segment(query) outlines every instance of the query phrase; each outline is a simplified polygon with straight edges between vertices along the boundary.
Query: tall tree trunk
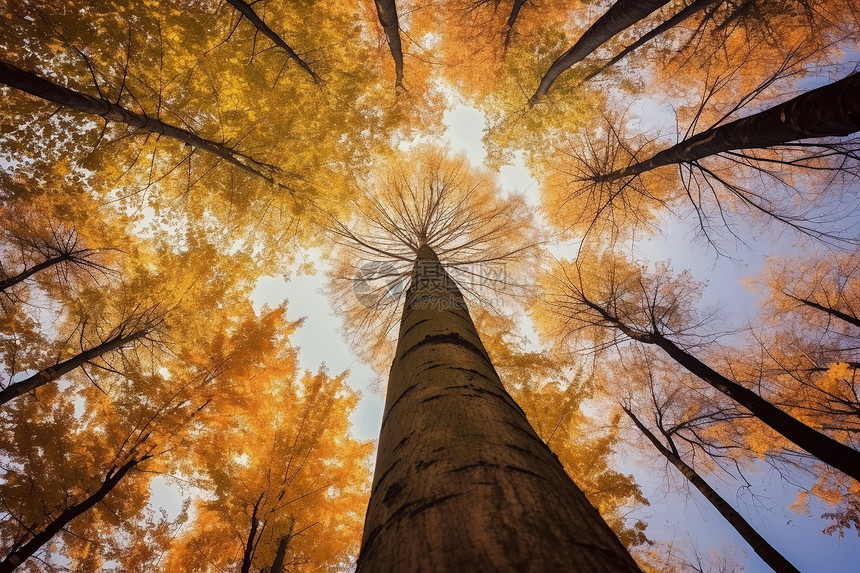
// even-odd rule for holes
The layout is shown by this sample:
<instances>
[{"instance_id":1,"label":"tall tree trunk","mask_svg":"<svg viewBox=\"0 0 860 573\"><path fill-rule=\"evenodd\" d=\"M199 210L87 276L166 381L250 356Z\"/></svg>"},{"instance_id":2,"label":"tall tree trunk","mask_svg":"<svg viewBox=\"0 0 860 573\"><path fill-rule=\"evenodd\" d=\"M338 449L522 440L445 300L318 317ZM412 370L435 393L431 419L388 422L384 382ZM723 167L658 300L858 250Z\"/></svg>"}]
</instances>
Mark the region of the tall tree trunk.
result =
<instances>
[{"instance_id":1,"label":"tall tree trunk","mask_svg":"<svg viewBox=\"0 0 860 573\"><path fill-rule=\"evenodd\" d=\"M236 167L263 179L268 182L293 192L289 187L277 181L275 176L279 175L298 178L296 174L284 173L277 168L216 142L200 137L189 131L163 122L159 119L132 111L118 104L101 97L91 96L56 84L31 72L23 70L5 61L0 61L0 83L13 87L64 107L85 113L97 115L108 121L125 124L143 131L167 137L212 154Z\"/></svg>"},{"instance_id":2,"label":"tall tree trunk","mask_svg":"<svg viewBox=\"0 0 860 573\"><path fill-rule=\"evenodd\" d=\"M630 338L645 344L653 344L659 346L674 360L688 371L747 409L762 422L793 443L825 463L860 481L860 452L813 429L775 406L754 392L720 374L661 334L652 332L647 334L635 331L611 314L606 309L582 296L583 303L600 314L606 321Z\"/></svg>"},{"instance_id":3,"label":"tall tree trunk","mask_svg":"<svg viewBox=\"0 0 860 573\"><path fill-rule=\"evenodd\" d=\"M58 256L48 258L32 267L28 268L13 276L0 280L0 292L4 291L21 282L40 271L55 265L71 260L72 257L68 254L62 254Z\"/></svg>"},{"instance_id":4,"label":"tall tree trunk","mask_svg":"<svg viewBox=\"0 0 860 573\"><path fill-rule=\"evenodd\" d=\"M779 551L773 547L728 503L691 467L684 462L676 453L668 448L646 427L639 420L629 409L623 408L627 414L638 428L667 460L675 466L688 480L693 486L697 488L722 516L727 520L763 561L777 573L800 573Z\"/></svg>"},{"instance_id":5,"label":"tall tree trunk","mask_svg":"<svg viewBox=\"0 0 860 573\"><path fill-rule=\"evenodd\" d=\"M378 18L386 36L395 65L396 83L396 88L401 88L403 80L403 57L399 23L395 0L375 0L377 10Z\"/></svg>"},{"instance_id":6,"label":"tall tree trunk","mask_svg":"<svg viewBox=\"0 0 860 573\"><path fill-rule=\"evenodd\" d=\"M513 27L522 7L526 2L528 0L514 0L512 7L511 12L507 21L507 25L509 29Z\"/></svg>"},{"instance_id":7,"label":"tall tree trunk","mask_svg":"<svg viewBox=\"0 0 860 573\"><path fill-rule=\"evenodd\" d=\"M129 334L119 333L98 345L80 353L71 358L43 370L23 380L9 384L6 388L0 390L0 405L4 404L21 395L53 381L73 370L100 356L129 344L145 336L152 331L152 327L137 330Z\"/></svg>"},{"instance_id":8,"label":"tall tree trunk","mask_svg":"<svg viewBox=\"0 0 860 573\"><path fill-rule=\"evenodd\" d=\"M634 176L661 166L682 163L689 163L713 155L731 150L765 148L807 138L846 136L860 130L860 73L855 73L843 79L808 92L758 113L720 126L708 129L658 153L646 160L606 174L594 177L595 181L609 182L625 177Z\"/></svg>"},{"instance_id":9,"label":"tall tree trunk","mask_svg":"<svg viewBox=\"0 0 860 573\"><path fill-rule=\"evenodd\" d=\"M596 70L585 77L584 81L588 81L603 72L652 39L658 36L695 14L714 4L724 0L695 0L682 10L641 37L614 57L608 62Z\"/></svg>"},{"instance_id":10,"label":"tall tree trunk","mask_svg":"<svg viewBox=\"0 0 860 573\"><path fill-rule=\"evenodd\" d=\"M256 545L259 522L257 515L260 504L266 492L260 494L254 505L251 520L251 524L248 536L244 548L242 564L240 569L241 573L250 573L250 569Z\"/></svg>"},{"instance_id":11,"label":"tall tree trunk","mask_svg":"<svg viewBox=\"0 0 860 573\"><path fill-rule=\"evenodd\" d=\"M283 38L271 29L253 9L254 8L243 0L225 0L244 16L256 28L271 40L274 44L280 48L306 72L308 73L316 84L321 85L322 80L309 66L286 42Z\"/></svg>"},{"instance_id":12,"label":"tall tree trunk","mask_svg":"<svg viewBox=\"0 0 860 573\"><path fill-rule=\"evenodd\" d=\"M504 46L506 50L509 45L513 30L514 25L523 5L525 4L527 0L514 0L509 17L506 23L507 27L505 35Z\"/></svg>"},{"instance_id":13,"label":"tall tree trunk","mask_svg":"<svg viewBox=\"0 0 860 573\"><path fill-rule=\"evenodd\" d=\"M291 524L290 534L280 537L279 542L270 572L268 573L283 573L286 554L289 542L292 537L292 526Z\"/></svg>"},{"instance_id":14,"label":"tall tree trunk","mask_svg":"<svg viewBox=\"0 0 860 573\"><path fill-rule=\"evenodd\" d=\"M849 324L860 328L860 318L854 316L840 311L831 307L823 305L812 300L794 296L783 291L785 296L803 304L822 311Z\"/></svg>"},{"instance_id":15,"label":"tall tree trunk","mask_svg":"<svg viewBox=\"0 0 860 573\"><path fill-rule=\"evenodd\" d=\"M0 563L0 573L8 573L13 571L27 559L37 552L40 548L57 534L75 518L79 516L103 500L108 493L115 487L130 470L150 457L145 456L140 459L134 459L118 468L113 468L107 475L99 489L80 502L67 508L56 518L40 531L36 532L30 540L19 547L15 547Z\"/></svg>"},{"instance_id":16,"label":"tall tree trunk","mask_svg":"<svg viewBox=\"0 0 860 573\"><path fill-rule=\"evenodd\" d=\"M589 28L571 48L554 61L542 79L535 93L529 100L529 106L534 105L541 97L545 96L553 83L563 72L582 60L604 43L618 33L639 21L669 2L669 0L618 0Z\"/></svg>"},{"instance_id":17,"label":"tall tree trunk","mask_svg":"<svg viewBox=\"0 0 860 573\"><path fill-rule=\"evenodd\" d=\"M521 409L505 391L478 336L462 296L431 249L424 245L418 252L403 312L395 358L391 368L372 490L357 568L358 573L385 571L529 571L631 572L640 570L618 539L568 476L557 459L532 429Z\"/></svg>"},{"instance_id":18,"label":"tall tree trunk","mask_svg":"<svg viewBox=\"0 0 860 573\"><path fill-rule=\"evenodd\" d=\"M723 376L661 335L652 335L655 344L686 369L748 410L761 421L790 441L822 461L860 481L860 452L831 438L813 429L775 406L754 392Z\"/></svg>"},{"instance_id":19,"label":"tall tree trunk","mask_svg":"<svg viewBox=\"0 0 860 573\"><path fill-rule=\"evenodd\" d=\"M270 573L283 573L284 564L289 538L288 536L284 536L279 539L279 543L276 552L272 567L271 568Z\"/></svg>"}]
</instances>

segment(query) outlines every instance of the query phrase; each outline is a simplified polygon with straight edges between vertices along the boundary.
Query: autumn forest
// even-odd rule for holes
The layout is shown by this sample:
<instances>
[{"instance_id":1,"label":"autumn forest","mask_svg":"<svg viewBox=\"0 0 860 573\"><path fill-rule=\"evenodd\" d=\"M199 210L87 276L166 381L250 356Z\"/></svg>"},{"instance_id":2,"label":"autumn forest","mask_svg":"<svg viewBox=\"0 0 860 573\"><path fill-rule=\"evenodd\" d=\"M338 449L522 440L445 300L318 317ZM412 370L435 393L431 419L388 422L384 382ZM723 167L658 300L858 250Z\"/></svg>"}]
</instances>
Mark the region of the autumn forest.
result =
<instances>
[{"instance_id":1,"label":"autumn forest","mask_svg":"<svg viewBox=\"0 0 860 573\"><path fill-rule=\"evenodd\" d=\"M860 5L856 0L355 0L0 0L0 572L121 572L274 573L324 571L395 572L607 572L852 571L860 555ZM262 284L282 285L275 299L263 301ZM323 336L307 334L316 320L332 324Z\"/></svg>"}]
</instances>

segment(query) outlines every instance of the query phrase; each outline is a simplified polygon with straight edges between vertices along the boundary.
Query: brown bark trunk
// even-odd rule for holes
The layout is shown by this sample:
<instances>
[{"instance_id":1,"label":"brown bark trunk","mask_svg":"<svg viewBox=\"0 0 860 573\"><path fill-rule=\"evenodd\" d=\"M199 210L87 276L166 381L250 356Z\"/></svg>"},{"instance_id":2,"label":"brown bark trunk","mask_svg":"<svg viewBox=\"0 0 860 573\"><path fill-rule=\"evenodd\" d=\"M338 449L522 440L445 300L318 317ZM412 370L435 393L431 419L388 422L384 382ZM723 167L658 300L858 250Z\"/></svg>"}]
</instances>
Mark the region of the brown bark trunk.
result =
<instances>
[{"instance_id":1,"label":"brown bark trunk","mask_svg":"<svg viewBox=\"0 0 860 573\"><path fill-rule=\"evenodd\" d=\"M259 506L265 494L266 493L261 493L254 505L251 520L251 525L248 537L246 541L243 556L242 564L240 569L241 573L250 573L250 569L252 562L255 547L257 539L257 533L259 525L259 521L257 517Z\"/></svg>"},{"instance_id":2,"label":"brown bark trunk","mask_svg":"<svg viewBox=\"0 0 860 573\"><path fill-rule=\"evenodd\" d=\"M856 73L841 80L816 89L758 113L702 132L658 153L646 160L594 178L595 181L609 182L625 177L635 176L658 167L681 163L690 163L709 156L732 150L765 148L808 138L846 136L860 130L860 74Z\"/></svg>"},{"instance_id":3,"label":"brown bark trunk","mask_svg":"<svg viewBox=\"0 0 860 573\"><path fill-rule=\"evenodd\" d=\"M657 333L640 333L635 331L597 304L583 297L582 302L598 313L609 323L630 338L645 344L657 345L679 364L700 379L747 409L762 422L799 447L831 466L860 481L860 452L833 439L811 428L775 406L757 394L720 374L661 334Z\"/></svg>"},{"instance_id":4,"label":"brown bark trunk","mask_svg":"<svg viewBox=\"0 0 860 573\"><path fill-rule=\"evenodd\" d=\"M508 47L513 33L513 27L520 12L522 7L526 2L528 0L514 0L509 17L506 24L507 25L504 43L505 51Z\"/></svg>"},{"instance_id":5,"label":"brown bark trunk","mask_svg":"<svg viewBox=\"0 0 860 573\"><path fill-rule=\"evenodd\" d=\"M822 461L860 481L860 452L833 439L811 428L775 406L752 391L723 376L661 335L652 335L655 344L659 346L677 362L689 371L747 409L761 421L790 441Z\"/></svg>"},{"instance_id":6,"label":"brown bark trunk","mask_svg":"<svg viewBox=\"0 0 860 573\"><path fill-rule=\"evenodd\" d=\"M512 28L520 12L522 7L526 2L528 0L514 0L512 7L511 12L507 21L507 25L509 29Z\"/></svg>"},{"instance_id":7,"label":"brown bark trunk","mask_svg":"<svg viewBox=\"0 0 860 573\"><path fill-rule=\"evenodd\" d=\"M55 519L43 529L35 534L28 542L10 552L0 564L0 573L8 573L13 571L36 552L74 519L93 507L107 495L133 467L146 460L149 456L139 459L131 460L122 466L109 472L99 489L81 502L66 509Z\"/></svg>"},{"instance_id":8,"label":"brown bark trunk","mask_svg":"<svg viewBox=\"0 0 860 573\"><path fill-rule=\"evenodd\" d=\"M505 391L476 332L464 300L430 248L419 249L401 320L399 339L390 375L375 472L357 571L361 573L384 571L448 571L539 572L548 571L615 572L640 571L630 555L530 426L521 409Z\"/></svg>"},{"instance_id":9,"label":"brown bark trunk","mask_svg":"<svg viewBox=\"0 0 860 573\"><path fill-rule=\"evenodd\" d=\"M40 271L50 267L70 260L72 258L67 254L49 258L13 276L0 280L0 292L4 291L21 282Z\"/></svg>"},{"instance_id":10,"label":"brown bark trunk","mask_svg":"<svg viewBox=\"0 0 860 573\"><path fill-rule=\"evenodd\" d=\"M271 573L283 573L284 569L284 565L287 548L291 537L288 535L280 538L279 542L270 572Z\"/></svg>"},{"instance_id":11,"label":"brown bark trunk","mask_svg":"<svg viewBox=\"0 0 860 573\"><path fill-rule=\"evenodd\" d=\"M396 87L401 89L403 80L403 58L401 41L399 23L395 0L375 0L375 4L377 9L378 18L385 34L390 48L391 54L395 63Z\"/></svg>"},{"instance_id":12,"label":"brown bark trunk","mask_svg":"<svg viewBox=\"0 0 860 573\"><path fill-rule=\"evenodd\" d=\"M637 427L669 462L670 462L688 479L743 538L763 561L777 573L800 573L797 569L780 553L773 547L734 509L699 475L677 455L658 440L654 434L644 426L630 410L623 408Z\"/></svg>"},{"instance_id":13,"label":"brown bark trunk","mask_svg":"<svg viewBox=\"0 0 860 573\"><path fill-rule=\"evenodd\" d=\"M541 97L545 96L553 83L563 72L582 60L615 35L639 21L666 4L669 0L618 0L589 28L571 48L555 60L541 80L538 88L529 101L530 106L535 104Z\"/></svg>"},{"instance_id":14,"label":"brown bark trunk","mask_svg":"<svg viewBox=\"0 0 860 573\"><path fill-rule=\"evenodd\" d=\"M243 0L225 0L244 16L256 28L272 41L277 46L286 52L286 54L300 66L304 71L308 73L316 84L321 85L322 81L303 59L275 32L271 29L253 9L250 5Z\"/></svg>"},{"instance_id":15,"label":"brown bark trunk","mask_svg":"<svg viewBox=\"0 0 860 573\"><path fill-rule=\"evenodd\" d=\"M102 343L71 358L39 372L21 381L12 383L0 391L0 405L4 404L21 395L53 381L73 370L100 356L129 344L147 335L153 329L149 328L136 331L128 335L118 334Z\"/></svg>"},{"instance_id":16,"label":"brown bark trunk","mask_svg":"<svg viewBox=\"0 0 860 573\"><path fill-rule=\"evenodd\" d=\"M600 68L586 76L584 81L588 81L603 72L646 43L670 29L698 12L703 10L713 4L723 0L695 0L685 8L644 35L622 51Z\"/></svg>"},{"instance_id":17,"label":"brown bark trunk","mask_svg":"<svg viewBox=\"0 0 860 573\"><path fill-rule=\"evenodd\" d=\"M822 311L849 324L860 328L860 320L856 317L827 306L821 304L811 300L794 296L784 292L785 296L803 304Z\"/></svg>"},{"instance_id":18,"label":"brown bark trunk","mask_svg":"<svg viewBox=\"0 0 860 573\"><path fill-rule=\"evenodd\" d=\"M4 61L0 61L0 83L19 89L37 97L80 112L97 115L108 121L124 124L153 134L162 135L212 154L234 166L293 193L292 189L276 181L275 174L297 177L295 175L281 172L273 166L266 164L216 142L200 137L189 131L163 122L159 119L135 112L101 97L94 97L56 84L31 72L26 71Z\"/></svg>"}]
</instances>

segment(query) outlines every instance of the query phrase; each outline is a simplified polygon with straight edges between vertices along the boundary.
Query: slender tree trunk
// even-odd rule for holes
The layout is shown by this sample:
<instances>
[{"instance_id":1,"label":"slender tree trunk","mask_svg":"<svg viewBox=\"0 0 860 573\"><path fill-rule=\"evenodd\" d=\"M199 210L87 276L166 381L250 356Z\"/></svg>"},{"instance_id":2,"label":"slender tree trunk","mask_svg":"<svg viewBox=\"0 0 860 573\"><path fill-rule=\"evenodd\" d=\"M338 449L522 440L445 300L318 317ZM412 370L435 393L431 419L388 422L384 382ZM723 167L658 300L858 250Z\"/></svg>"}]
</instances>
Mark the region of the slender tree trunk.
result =
<instances>
[{"instance_id":1,"label":"slender tree trunk","mask_svg":"<svg viewBox=\"0 0 860 573\"><path fill-rule=\"evenodd\" d=\"M775 406L754 392L720 374L691 354L680 348L675 343L658 333L650 333L646 334L634 331L599 305L582 296L582 302L597 312L609 323L630 338L645 344L656 344L681 366L748 410L762 422L799 447L831 466L860 481L860 452L813 429Z\"/></svg>"},{"instance_id":2,"label":"slender tree trunk","mask_svg":"<svg viewBox=\"0 0 860 573\"><path fill-rule=\"evenodd\" d=\"M509 29L513 27L522 7L526 2L528 0L514 0L512 7L511 12L507 21L507 25Z\"/></svg>"},{"instance_id":3,"label":"slender tree trunk","mask_svg":"<svg viewBox=\"0 0 860 573\"><path fill-rule=\"evenodd\" d=\"M395 65L396 83L396 88L401 88L403 80L403 56L398 17L395 0L375 0L377 10L378 18L386 36Z\"/></svg>"},{"instance_id":4,"label":"slender tree trunk","mask_svg":"<svg viewBox=\"0 0 860 573\"><path fill-rule=\"evenodd\" d=\"M618 33L629 27L666 4L670 0L618 0L589 28L571 48L555 60L541 80L538 88L529 101L529 105L534 105L541 97L545 96L553 83L563 72L584 59L596 49Z\"/></svg>"},{"instance_id":5,"label":"slender tree trunk","mask_svg":"<svg viewBox=\"0 0 860 573\"><path fill-rule=\"evenodd\" d=\"M27 559L37 552L43 545L49 541L73 520L103 500L108 493L116 486L131 469L151 456L145 456L140 459L133 459L119 468L113 468L107 475L99 489L80 502L66 509L43 529L35 533L27 543L13 549L0 564L0 573L8 573L13 571Z\"/></svg>"},{"instance_id":6,"label":"slender tree trunk","mask_svg":"<svg viewBox=\"0 0 860 573\"><path fill-rule=\"evenodd\" d=\"M522 411L504 389L479 338L463 298L429 247L423 246L418 253L403 312L396 355L391 368L374 478L357 569L359 573L386 571L433 572L439 571L628 572L640 571L624 547L565 472L555 456L534 432Z\"/></svg>"},{"instance_id":7,"label":"slender tree trunk","mask_svg":"<svg viewBox=\"0 0 860 573\"><path fill-rule=\"evenodd\" d=\"M860 130L860 74L856 73L841 80L816 89L748 117L706 130L656 154L648 159L594 178L595 181L609 182L625 177L634 176L659 167L673 164L693 162L706 157L731 150L765 148L807 138L846 136Z\"/></svg>"},{"instance_id":8,"label":"slender tree trunk","mask_svg":"<svg viewBox=\"0 0 860 573\"><path fill-rule=\"evenodd\" d=\"M261 493L254 505L251 520L251 525L247 540L246 540L241 568L241 573L250 573L250 569L252 562L255 546L256 545L259 522L257 515L258 510L265 493Z\"/></svg>"},{"instance_id":9,"label":"slender tree trunk","mask_svg":"<svg viewBox=\"0 0 860 573\"><path fill-rule=\"evenodd\" d=\"M253 9L254 8L243 0L225 0L244 16L256 28L271 40L274 44L280 48L306 72L308 73L316 84L321 85L322 81L303 59L289 46L283 38L271 29Z\"/></svg>"},{"instance_id":10,"label":"slender tree trunk","mask_svg":"<svg viewBox=\"0 0 860 573\"><path fill-rule=\"evenodd\" d=\"M504 43L505 49L509 46L513 30L514 25L523 5L525 4L527 0L514 0L509 17L507 21L507 26Z\"/></svg>"},{"instance_id":11,"label":"slender tree trunk","mask_svg":"<svg viewBox=\"0 0 860 573\"><path fill-rule=\"evenodd\" d=\"M236 167L292 192L292 189L277 181L275 175L298 177L294 174L284 173L273 166L257 160L217 142L200 137L189 131L163 122L159 119L132 111L118 104L101 97L91 96L56 84L31 72L26 71L4 61L0 61L0 83L19 89L37 97L80 112L97 115L108 121L124 124L153 134L162 135L214 155Z\"/></svg>"},{"instance_id":12,"label":"slender tree trunk","mask_svg":"<svg viewBox=\"0 0 860 573\"><path fill-rule=\"evenodd\" d=\"M808 299L797 297L789 294L782 291L784 295L794 300L803 304L822 311L849 324L860 328L860 320L856 317Z\"/></svg>"},{"instance_id":13,"label":"slender tree trunk","mask_svg":"<svg viewBox=\"0 0 860 573\"><path fill-rule=\"evenodd\" d=\"M646 43L670 29L695 14L714 4L724 0L695 0L672 17L651 30L618 54L603 66L586 76L584 81L588 81L603 72Z\"/></svg>"},{"instance_id":14,"label":"slender tree trunk","mask_svg":"<svg viewBox=\"0 0 860 573\"><path fill-rule=\"evenodd\" d=\"M50 267L70 260L72 258L67 254L63 254L58 256L49 258L13 276L0 280L0 292L4 291L21 282L40 271Z\"/></svg>"},{"instance_id":15,"label":"slender tree trunk","mask_svg":"<svg viewBox=\"0 0 860 573\"><path fill-rule=\"evenodd\" d=\"M0 405L4 404L21 395L53 381L73 370L100 356L129 344L147 335L153 328L145 328L126 335L120 333L97 345L71 358L39 372L21 381L12 383L0 391Z\"/></svg>"},{"instance_id":16,"label":"slender tree trunk","mask_svg":"<svg viewBox=\"0 0 860 573\"><path fill-rule=\"evenodd\" d=\"M640 422L636 416L629 410L623 409L641 432L646 436L662 455L680 471L692 485L696 487L723 517L727 520L763 561L777 573L800 573L780 552L773 547L728 503L691 467L684 462L677 454L662 444L652 432Z\"/></svg>"},{"instance_id":17,"label":"slender tree trunk","mask_svg":"<svg viewBox=\"0 0 860 573\"><path fill-rule=\"evenodd\" d=\"M860 452L831 438L811 428L775 406L754 392L723 376L661 335L651 335L655 343L687 370L747 409L761 421L790 441L822 461L860 481Z\"/></svg>"}]
</instances>

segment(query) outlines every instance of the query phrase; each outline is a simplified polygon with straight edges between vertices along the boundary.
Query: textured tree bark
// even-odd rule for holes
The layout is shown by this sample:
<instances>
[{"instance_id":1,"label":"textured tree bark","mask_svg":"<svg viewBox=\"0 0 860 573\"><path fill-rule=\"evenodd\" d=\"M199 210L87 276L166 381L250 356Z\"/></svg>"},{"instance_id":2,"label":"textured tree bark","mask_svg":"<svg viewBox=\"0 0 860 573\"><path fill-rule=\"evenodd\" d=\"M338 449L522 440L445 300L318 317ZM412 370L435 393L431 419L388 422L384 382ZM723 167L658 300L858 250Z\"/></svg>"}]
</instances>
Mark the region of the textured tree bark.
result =
<instances>
[{"instance_id":1,"label":"textured tree bark","mask_svg":"<svg viewBox=\"0 0 860 573\"><path fill-rule=\"evenodd\" d=\"M541 97L545 96L553 83L563 72L584 59L596 49L615 35L644 18L666 4L670 0L618 0L589 28L571 48L554 61L541 80L538 88L529 101L530 106L535 104Z\"/></svg>"},{"instance_id":2,"label":"textured tree bark","mask_svg":"<svg viewBox=\"0 0 860 573\"><path fill-rule=\"evenodd\" d=\"M13 571L36 552L75 518L79 516L103 500L106 495L113 489L132 468L150 457L146 456L140 459L134 459L118 468L113 468L107 475L99 489L80 502L64 510L60 515L41 530L35 533L27 543L13 549L0 564L0 573L9 573Z\"/></svg>"},{"instance_id":3,"label":"textured tree bark","mask_svg":"<svg viewBox=\"0 0 860 573\"><path fill-rule=\"evenodd\" d=\"M147 335L152 329L148 328L135 331L130 334L125 335L121 333L114 336L102 343L53 366L42 370L35 374L21 381L12 383L0 391L0 405L4 404L21 395L53 381L73 370L102 355L127 345Z\"/></svg>"},{"instance_id":4,"label":"textured tree bark","mask_svg":"<svg viewBox=\"0 0 860 573\"><path fill-rule=\"evenodd\" d=\"M569 571L592 572L631 572L640 570L627 551L564 471L556 457L534 432L521 409L505 391L479 338L463 298L429 247L420 248L404 306L396 355L391 368L374 478L357 570L361 573L389 571L430 572L455 571L532 572Z\"/></svg>"},{"instance_id":5,"label":"textured tree bark","mask_svg":"<svg viewBox=\"0 0 860 573\"><path fill-rule=\"evenodd\" d=\"M377 9L378 18L385 34L388 42L391 54L395 63L396 83L397 88L402 87L403 77L403 58L401 41L399 23L395 0L375 0L375 4Z\"/></svg>"},{"instance_id":6,"label":"textured tree bark","mask_svg":"<svg viewBox=\"0 0 860 573\"><path fill-rule=\"evenodd\" d=\"M603 72L646 43L685 20L696 13L703 10L713 4L724 0L695 0L676 14L651 30L615 56L607 63L585 77L584 81L588 81Z\"/></svg>"},{"instance_id":7,"label":"textured tree bark","mask_svg":"<svg viewBox=\"0 0 860 573\"><path fill-rule=\"evenodd\" d=\"M773 547L729 504L691 467L685 463L682 459L658 440L654 434L638 420L636 416L629 410L624 407L624 410L638 428L667 460L675 466L688 480L693 486L697 488L722 516L726 519L768 566L778 573L800 573L780 552Z\"/></svg>"},{"instance_id":8,"label":"textured tree bark","mask_svg":"<svg viewBox=\"0 0 860 573\"><path fill-rule=\"evenodd\" d=\"M189 131L163 122L159 119L132 111L118 104L103 98L88 95L56 84L31 72L26 71L4 61L0 61L0 84L4 84L64 107L85 113L97 115L108 121L125 124L143 131L167 137L212 154L236 167L292 192L290 188L277 181L274 173L290 177L299 177L294 174L283 173L273 166L254 159L244 154L219 143L201 137Z\"/></svg>"},{"instance_id":9,"label":"textured tree bark","mask_svg":"<svg viewBox=\"0 0 860 573\"><path fill-rule=\"evenodd\" d=\"M243 0L225 0L251 22L251 24L271 40L302 68L306 72L308 73L316 84L321 85L323 81L319 77L299 55L288 45L284 39L271 29L253 9L254 8Z\"/></svg>"},{"instance_id":10,"label":"textured tree bark","mask_svg":"<svg viewBox=\"0 0 860 573\"><path fill-rule=\"evenodd\" d=\"M731 150L765 148L802 139L824 137L846 136L860 130L860 74L856 73L835 82L808 92L758 113L706 130L656 154L648 159L594 178L595 181L609 182L625 177L634 176L659 167L673 164L693 162L706 157Z\"/></svg>"}]
</instances>

